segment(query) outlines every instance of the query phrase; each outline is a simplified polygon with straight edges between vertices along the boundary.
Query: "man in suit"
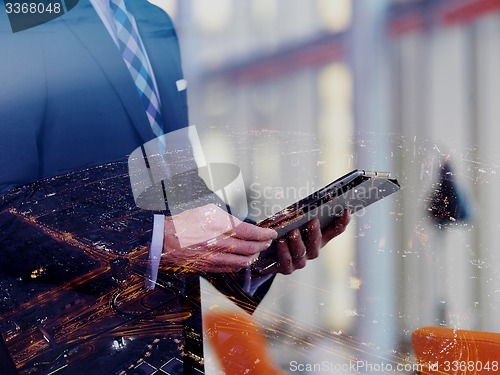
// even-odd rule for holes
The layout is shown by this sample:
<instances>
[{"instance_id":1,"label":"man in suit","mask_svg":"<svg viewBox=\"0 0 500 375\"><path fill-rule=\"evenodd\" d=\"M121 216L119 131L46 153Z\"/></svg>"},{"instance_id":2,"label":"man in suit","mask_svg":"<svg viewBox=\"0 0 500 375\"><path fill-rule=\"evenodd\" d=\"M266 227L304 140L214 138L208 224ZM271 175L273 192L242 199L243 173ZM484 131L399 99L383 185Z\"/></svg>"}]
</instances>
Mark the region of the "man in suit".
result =
<instances>
[{"instance_id":1,"label":"man in suit","mask_svg":"<svg viewBox=\"0 0 500 375\"><path fill-rule=\"evenodd\" d=\"M114 11L108 0L82 0L70 12L55 20L28 30L16 33L11 32L5 19L0 22L0 132L0 192L6 192L18 186L77 169L125 159L132 151L159 135L149 118L133 77L120 50L120 37L113 17ZM162 133L168 133L188 126L186 95L177 36L172 21L165 12L144 0L135 0L126 2L146 57L144 63L151 78L151 88L158 101L160 115L158 125ZM244 268L241 273L248 274L243 265L251 263L275 235L272 231L241 223L235 234L221 247L211 263L205 263L207 269L196 270L216 275L211 280L226 293L253 300L247 310L252 311L269 288L273 276L258 280L250 295L241 289L239 279L220 272ZM307 260L318 257L319 248L332 238L343 231L349 220L347 215L336 225L322 234L317 222L309 223L307 238L303 239L298 230L291 233L288 239L277 244L281 267L280 272L288 274L305 266ZM173 244L170 236L165 236L164 243L171 262L182 265L192 257L192 253ZM184 282L185 287L197 294L197 277ZM194 368L203 369L199 362L192 364L188 360L183 373L191 373ZM199 210L185 213L194 220L199 216ZM227 260L224 268L216 269L222 259ZM5 16L4 9L0 9L0 16ZM105 360L96 362L105 367ZM200 329L195 321L191 326ZM200 314L193 314L197 320Z\"/></svg>"},{"instance_id":2,"label":"man in suit","mask_svg":"<svg viewBox=\"0 0 500 375\"><path fill-rule=\"evenodd\" d=\"M58 19L28 30L13 34L8 28L7 22L2 22L2 58L0 63L2 67L2 107L0 120L3 127L1 143L2 177L0 191L73 169L126 158L135 148L155 137L131 76L115 43L90 2L80 1L74 9ZM143 1L132 1L127 4L134 15L153 71L162 107L163 131L167 132L188 126L186 92L177 88L176 82L183 79L177 38L171 19L160 9Z\"/></svg>"}]
</instances>

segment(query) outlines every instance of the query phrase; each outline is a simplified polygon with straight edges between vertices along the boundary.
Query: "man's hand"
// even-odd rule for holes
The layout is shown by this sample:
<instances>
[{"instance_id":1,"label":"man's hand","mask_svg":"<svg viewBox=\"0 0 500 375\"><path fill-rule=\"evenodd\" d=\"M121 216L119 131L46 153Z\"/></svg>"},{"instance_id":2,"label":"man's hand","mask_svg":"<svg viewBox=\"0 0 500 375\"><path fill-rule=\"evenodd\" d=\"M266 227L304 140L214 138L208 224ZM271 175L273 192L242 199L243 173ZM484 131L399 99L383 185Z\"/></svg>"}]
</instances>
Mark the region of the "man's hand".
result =
<instances>
[{"instance_id":1,"label":"man's hand","mask_svg":"<svg viewBox=\"0 0 500 375\"><path fill-rule=\"evenodd\" d=\"M343 214L330 226L321 231L320 224L318 219L311 220L302 231L298 229L293 230L288 234L286 238L282 238L278 240L277 249L279 262L280 266L278 270L279 273L290 274L296 270L305 267L307 260L318 258L320 248L324 246L333 238L344 232L351 218L349 210L345 210Z\"/></svg>"},{"instance_id":2,"label":"man's hand","mask_svg":"<svg viewBox=\"0 0 500 375\"><path fill-rule=\"evenodd\" d=\"M170 264L177 266L186 267L193 271L210 272L235 272L250 265L257 260L259 253L269 247L273 239L277 237L276 231L260 227L240 221L217 206L212 204L189 210L174 216L165 218L164 244L162 258Z\"/></svg>"}]
</instances>

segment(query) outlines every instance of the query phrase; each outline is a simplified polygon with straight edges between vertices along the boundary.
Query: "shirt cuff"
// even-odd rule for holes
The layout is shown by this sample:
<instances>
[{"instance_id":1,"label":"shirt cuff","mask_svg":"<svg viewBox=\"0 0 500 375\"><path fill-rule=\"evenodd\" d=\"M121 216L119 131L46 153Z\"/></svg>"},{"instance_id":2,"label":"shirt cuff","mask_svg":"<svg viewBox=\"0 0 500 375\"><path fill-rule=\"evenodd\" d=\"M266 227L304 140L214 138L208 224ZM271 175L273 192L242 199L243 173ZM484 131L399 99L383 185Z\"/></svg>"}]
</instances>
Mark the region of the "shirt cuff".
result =
<instances>
[{"instance_id":1,"label":"shirt cuff","mask_svg":"<svg viewBox=\"0 0 500 375\"><path fill-rule=\"evenodd\" d=\"M148 265L146 273L145 286L148 289L154 289L157 279L159 266L161 258L163 246L164 238L164 231L165 219L164 215L156 214L154 215L152 237L149 253Z\"/></svg>"}]
</instances>

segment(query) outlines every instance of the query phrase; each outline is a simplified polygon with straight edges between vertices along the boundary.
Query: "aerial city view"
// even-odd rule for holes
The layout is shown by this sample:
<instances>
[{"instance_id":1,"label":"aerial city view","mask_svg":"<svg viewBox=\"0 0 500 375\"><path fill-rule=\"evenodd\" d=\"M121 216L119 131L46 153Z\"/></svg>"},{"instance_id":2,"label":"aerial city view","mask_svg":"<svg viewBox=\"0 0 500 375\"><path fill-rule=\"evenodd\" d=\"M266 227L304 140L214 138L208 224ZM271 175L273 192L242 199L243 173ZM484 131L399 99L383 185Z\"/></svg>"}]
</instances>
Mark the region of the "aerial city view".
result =
<instances>
[{"instance_id":1,"label":"aerial city view","mask_svg":"<svg viewBox=\"0 0 500 375\"><path fill-rule=\"evenodd\" d=\"M93 374L99 373L136 374L173 374L178 372L186 355L201 360L195 350L190 351L183 347L183 336L187 333L201 344L201 336L182 328L181 322L189 322L190 312L185 307L181 310L178 305L182 299L184 281L160 272L155 289L145 288L144 284L152 226L152 214L136 207L131 192L126 162L118 162L67 174L22 187L0 198L0 237L6 239L2 244L3 256L0 261L0 331L15 366L20 374L82 373L88 370Z\"/></svg>"}]
</instances>

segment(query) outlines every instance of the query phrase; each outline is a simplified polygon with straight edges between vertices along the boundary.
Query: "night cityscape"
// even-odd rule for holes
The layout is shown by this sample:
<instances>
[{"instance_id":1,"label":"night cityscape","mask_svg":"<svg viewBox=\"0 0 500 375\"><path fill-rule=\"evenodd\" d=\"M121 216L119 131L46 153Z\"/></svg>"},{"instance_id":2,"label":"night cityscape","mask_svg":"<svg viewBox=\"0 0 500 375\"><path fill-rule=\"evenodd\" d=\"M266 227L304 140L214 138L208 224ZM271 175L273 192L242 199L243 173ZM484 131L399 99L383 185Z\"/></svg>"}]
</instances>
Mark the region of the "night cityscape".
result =
<instances>
[{"instance_id":1,"label":"night cityscape","mask_svg":"<svg viewBox=\"0 0 500 375\"><path fill-rule=\"evenodd\" d=\"M0 198L0 235L3 256L0 260L0 333L19 374L76 374L88 372L95 374L182 374L183 348L183 333L182 322L189 318L190 312L180 313L181 283L160 271L156 289L150 290L144 287L153 215L136 207L131 192L126 162L118 162L67 174L22 187Z\"/></svg>"}]
</instances>

